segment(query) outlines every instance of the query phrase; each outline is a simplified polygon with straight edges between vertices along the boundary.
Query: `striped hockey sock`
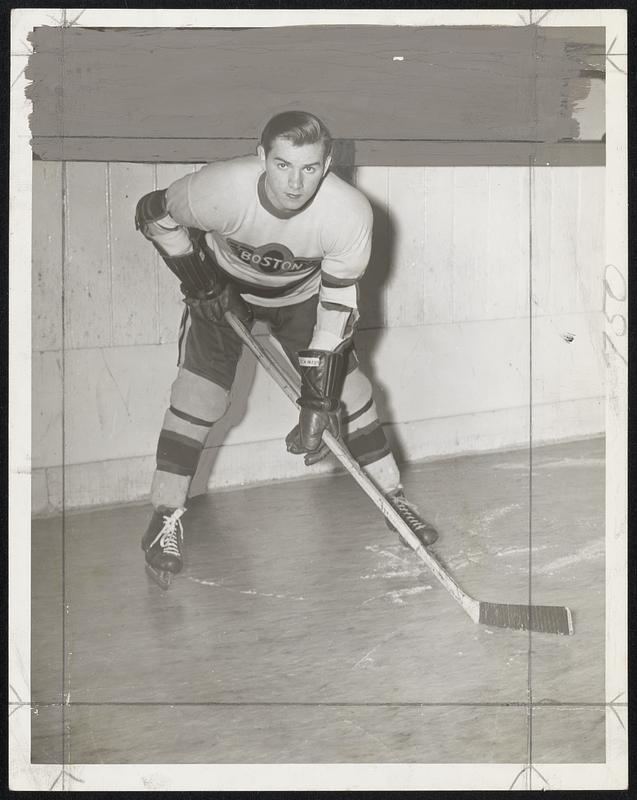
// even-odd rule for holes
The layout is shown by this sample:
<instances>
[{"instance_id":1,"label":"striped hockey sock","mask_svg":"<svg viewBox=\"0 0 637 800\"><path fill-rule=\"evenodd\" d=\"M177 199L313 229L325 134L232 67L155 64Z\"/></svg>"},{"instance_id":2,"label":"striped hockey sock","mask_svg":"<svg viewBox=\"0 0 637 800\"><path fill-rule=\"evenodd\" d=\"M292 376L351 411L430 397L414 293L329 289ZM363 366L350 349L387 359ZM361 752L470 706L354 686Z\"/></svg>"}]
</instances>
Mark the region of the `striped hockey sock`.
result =
<instances>
[{"instance_id":1,"label":"striped hockey sock","mask_svg":"<svg viewBox=\"0 0 637 800\"><path fill-rule=\"evenodd\" d=\"M163 425L158 442L156 456L156 469L153 479L151 494L152 503L155 508L178 508L184 506L192 478L196 471L204 444L213 422L196 418L179 411L171 406L166 412Z\"/></svg>"}]
</instances>

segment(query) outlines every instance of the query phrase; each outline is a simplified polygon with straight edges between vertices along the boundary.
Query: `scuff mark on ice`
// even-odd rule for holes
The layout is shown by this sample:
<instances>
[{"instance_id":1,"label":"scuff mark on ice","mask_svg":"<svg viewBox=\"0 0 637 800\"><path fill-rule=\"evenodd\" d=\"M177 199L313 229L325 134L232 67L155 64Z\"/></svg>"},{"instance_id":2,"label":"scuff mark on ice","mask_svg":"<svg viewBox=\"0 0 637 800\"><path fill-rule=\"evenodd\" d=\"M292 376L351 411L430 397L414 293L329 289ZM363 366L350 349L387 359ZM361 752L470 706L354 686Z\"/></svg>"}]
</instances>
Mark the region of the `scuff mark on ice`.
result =
<instances>
[{"instance_id":1,"label":"scuff mark on ice","mask_svg":"<svg viewBox=\"0 0 637 800\"><path fill-rule=\"evenodd\" d=\"M306 599L301 596L294 596L283 594L260 592L253 590L241 590L225 586L219 583L189 576L189 580L202 585L210 586L234 593L262 597L269 597L278 599L302 601Z\"/></svg>"},{"instance_id":2,"label":"scuff mark on ice","mask_svg":"<svg viewBox=\"0 0 637 800\"><path fill-rule=\"evenodd\" d=\"M365 549L376 554L382 555L389 559L394 561L398 561L404 564L408 563L407 559L401 557L383 548L379 545L366 545Z\"/></svg>"},{"instance_id":3,"label":"scuff mark on ice","mask_svg":"<svg viewBox=\"0 0 637 800\"><path fill-rule=\"evenodd\" d=\"M419 570L409 569L411 570L399 570L384 572L379 572L360 576L361 580L384 578L388 579L402 577L412 577L416 574L419 574Z\"/></svg>"},{"instance_id":4,"label":"scuff mark on ice","mask_svg":"<svg viewBox=\"0 0 637 800\"><path fill-rule=\"evenodd\" d=\"M543 462L536 462L534 465L536 469L571 467L603 467L605 464L605 459L602 457L575 458L569 457L565 457L561 459Z\"/></svg>"},{"instance_id":5,"label":"scuff mark on ice","mask_svg":"<svg viewBox=\"0 0 637 800\"><path fill-rule=\"evenodd\" d=\"M403 597L418 594L432 589L432 585L427 584L403 589L390 591L370 598L361 603L364 605L378 599L388 598L393 602L397 604L404 604Z\"/></svg>"},{"instance_id":6,"label":"scuff mark on ice","mask_svg":"<svg viewBox=\"0 0 637 800\"><path fill-rule=\"evenodd\" d=\"M582 561L591 561L602 557L605 552L604 541L597 541L570 555L559 558L543 566L534 568L534 573L541 574L549 574L554 572L574 565Z\"/></svg>"},{"instance_id":7,"label":"scuff mark on ice","mask_svg":"<svg viewBox=\"0 0 637 800\"><path fill-rule=\"evenodd\" d=\"M483 525L489 525L496 520L502 518L512 511L522 507L520 503L515 503L485 512L480 518L480 523Z\"/></svg>"},{"instance_id":8,"label":"scuff mark on ice","mask_svg":"<svg viewBox=\"0 0 637 800\"><path fill-rule=\"evenodd\" d=\"M495 553L496 557L500 557L514 555L524 555L528 556L529 552L529 548L528 545L523 547L512 547L499 550ZM544 545L535 546L531 548L531 553L535 553L546 549L550 546L546 544Z\"/></svg>"}]
</instances>

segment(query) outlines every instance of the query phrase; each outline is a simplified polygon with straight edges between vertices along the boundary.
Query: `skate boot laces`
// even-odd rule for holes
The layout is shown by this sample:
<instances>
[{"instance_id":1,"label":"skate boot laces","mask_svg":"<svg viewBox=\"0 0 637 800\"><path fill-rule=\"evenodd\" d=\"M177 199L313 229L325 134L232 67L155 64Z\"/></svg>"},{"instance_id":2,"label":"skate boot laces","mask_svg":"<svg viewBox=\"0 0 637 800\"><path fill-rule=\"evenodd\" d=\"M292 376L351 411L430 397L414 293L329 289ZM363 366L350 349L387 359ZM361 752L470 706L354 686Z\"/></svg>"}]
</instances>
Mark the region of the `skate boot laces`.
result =
<instances>
[{"instance_id":1,"label":"skate boot laces","mask_svg":"<svg viewBox=\"0 0 637 800\"><path fill-rule=\"evenodd\" d=\"M179 539L183 540L183 527L180 518L184 513L186 509L177 509L170 515L165 515L163 518L164 522L163 526L155 538L150 545L151 548L158 540L164 554L176 556L180 559L181 555L179 548Z\"/></svg>"},{"instance_id":2,"label":"skate boot laces","mask_svg":"<svg viewBox=\"0 0 637 800\"><path fill-rule=\"evenodd\" d=\"M409 525L412 530L417 531L422 530L428 527L418 515L416 506L412 504L402 495L397 495L392 498L394 504L402 517Z\"/></svg>"}]
</instances>

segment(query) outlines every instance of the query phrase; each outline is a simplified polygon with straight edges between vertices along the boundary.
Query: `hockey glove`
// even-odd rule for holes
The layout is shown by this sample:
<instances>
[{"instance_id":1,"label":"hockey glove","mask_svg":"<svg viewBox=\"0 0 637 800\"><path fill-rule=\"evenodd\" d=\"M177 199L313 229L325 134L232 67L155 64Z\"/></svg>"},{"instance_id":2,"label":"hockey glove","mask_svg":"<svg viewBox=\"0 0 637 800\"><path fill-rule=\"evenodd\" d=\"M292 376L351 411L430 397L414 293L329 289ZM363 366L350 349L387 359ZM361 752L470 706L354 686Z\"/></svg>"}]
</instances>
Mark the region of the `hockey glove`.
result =
<instances>
[{"instance_id":1,"label":"hockey glove","mask_svg":"<svg viewBox=\"0 0 637 800\"><path fill-rule=\"evenodd\" d=\"M296 425L286 437L286 445L289 452L296 454L301 454L305 452L301 441L301 435L300 426ZM311 466L323 460L330 452L329 448L321 441L320 446L314 451L305 453L304 462L306 466ZM337 417L334 423L326 426L337 438L340 434L340 425Z\"/></svg>"},{"instance_id":2,"label":"hockey glove","mask_svg":"<svg viewBox=\"0 0 637 800\"><path fill-rule=\"evenodd\" d=\"M345 370L345 359L343 353L338 351L305 350L298 353L301 378L301 395L298 400L300 407L299 423L286 437L287 451L296 454L305 454L305 465L310 465L322 459L327 453L327 449L322 443L323 432L326 428L336 437L340 437L340 414L341 408L340 397Z\"/></svg>"},{"instance_id":3,"label":"hockey glove","mask_svg":"<svg viewBox=\"0 0 637 800\"><path fill-rule=\"evenodd\" d=\"M213 289L207 293L203 292L190 293L182 284L182 290L185 296L185 302L193 309L197 308L206 320L217 322L223 322L225 311L230 311L245 325L249 325L252 320L252 313L249 307L242 298L234 284L227 282L220 291Z\"/></svg>"}]
</instances>

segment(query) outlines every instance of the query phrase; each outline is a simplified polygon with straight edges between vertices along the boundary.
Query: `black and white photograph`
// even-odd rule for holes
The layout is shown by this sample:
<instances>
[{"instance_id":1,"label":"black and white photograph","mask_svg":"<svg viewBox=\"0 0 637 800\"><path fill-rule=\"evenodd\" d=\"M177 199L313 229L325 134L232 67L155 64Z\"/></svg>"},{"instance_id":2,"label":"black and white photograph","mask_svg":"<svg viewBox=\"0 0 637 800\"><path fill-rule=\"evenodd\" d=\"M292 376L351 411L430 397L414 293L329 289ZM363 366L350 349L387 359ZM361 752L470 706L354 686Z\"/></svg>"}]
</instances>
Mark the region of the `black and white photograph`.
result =
<instances>
[{"instance_id":1,"label":"black and white photograph","mask_svg":"<svg viewBox=\"0 0 637 800\"><path fill-rule=\"evenodd\" d=\"M9 459L9 779L13 790L599 790L627 788L627 131L627 23L625 10L156 10L152 9L14 9L11 40Z\"/></svg>"}]
</instances>

